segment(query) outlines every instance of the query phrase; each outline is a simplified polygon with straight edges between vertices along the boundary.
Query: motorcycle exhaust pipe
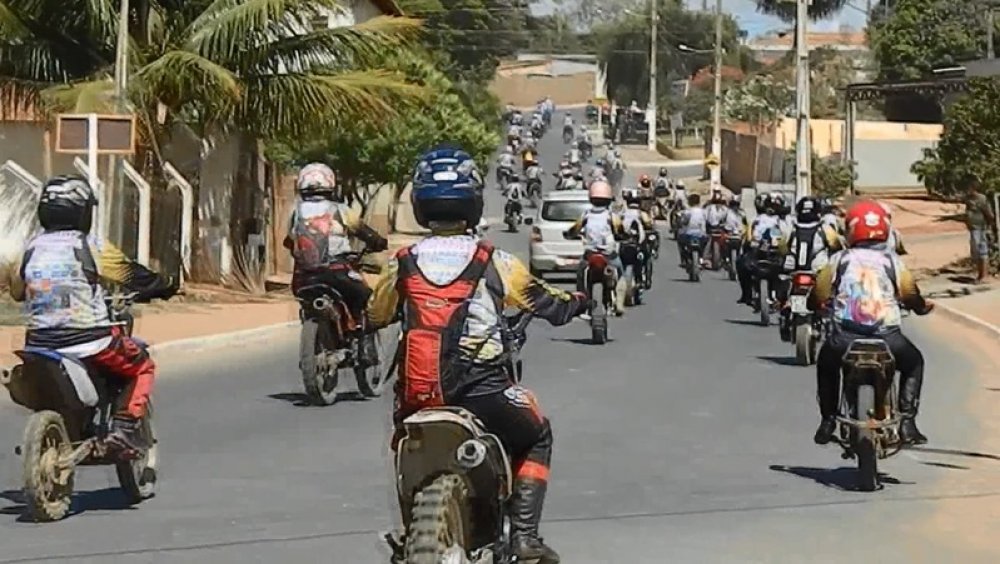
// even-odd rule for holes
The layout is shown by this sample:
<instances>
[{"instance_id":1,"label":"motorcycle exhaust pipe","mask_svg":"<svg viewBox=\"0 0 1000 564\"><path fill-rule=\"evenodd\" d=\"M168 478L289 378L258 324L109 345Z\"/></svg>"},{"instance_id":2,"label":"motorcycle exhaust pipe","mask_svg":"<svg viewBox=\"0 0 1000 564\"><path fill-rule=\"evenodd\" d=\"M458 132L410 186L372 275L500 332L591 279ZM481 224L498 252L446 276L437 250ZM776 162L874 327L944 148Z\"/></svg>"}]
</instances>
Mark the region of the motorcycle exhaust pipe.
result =
<instances>
[{"instance_id":1,"label":"motorcycle exhaust pipe","mask_svg":"<svg viewBox=\"0 0 1000 564\"><path fill-rule=\"evenodd\" d=\"M329 298L325 297L320 297L313 300L312 304L315 309L320 310L324 310L328 309L332 306L332 302Z\"/></svg>"},{"instance_id":2,"label":"motorcycle exhaust pipe","mask_svg":"<svg viewBox=\"0 0 1000 564\"><path fill-rule=\"evenodd\" d=\"M7 369L0 369L0 385L7 386L11 383L12 379L12 371Z\"/></svg>"},{"instance_id":3,"label":"motorcycle exhaust pipe","mask_svg":"<svg viewBox=\"0 0 1000 564\"><path fill-rule=\"evenodd\" d=\"M482 441L475 439L469 439L461 444L456 451L456 461L460 467L466 470L470 470L477 467L484 462L486 457L487 447Z\"/></svg>"}]
</instances>

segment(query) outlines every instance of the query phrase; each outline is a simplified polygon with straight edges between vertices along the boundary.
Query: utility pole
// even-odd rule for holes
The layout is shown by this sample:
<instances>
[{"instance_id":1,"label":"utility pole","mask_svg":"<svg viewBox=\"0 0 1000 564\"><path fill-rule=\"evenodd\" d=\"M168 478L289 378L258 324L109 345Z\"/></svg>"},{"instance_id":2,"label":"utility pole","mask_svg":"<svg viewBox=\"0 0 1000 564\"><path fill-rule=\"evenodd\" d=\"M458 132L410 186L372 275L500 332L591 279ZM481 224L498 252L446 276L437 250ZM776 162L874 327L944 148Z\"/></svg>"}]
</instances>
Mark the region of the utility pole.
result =
<instances>
[{"instance_id":1,"label":"utility pole","mask_svg":"<svg viewBox=\"0 0 1000 564\"><path fill-rule=\"evenodd\" d=\"M801 198L811 193L811 162L812 154L811 147L809 118L810 112L810 76L809 53L807 42L808 8L812 0L797 0L796 31L796 56L797 102L796 106L797 118L796 157L796 181L795 194L796 202Z\"/></svg>"},{"instance_id":2,"label":"utility pole","mask_svg":"<svg viewBox=\"0 0 1000 564\"><path fill-rule=\"evenodd\" d=\"M126 93L128 77L129 4L129 0L121 0L119 16L115 66L114 87L115 108L118 113L125 113L127 109ZM123 157L115 155L112 159L112 166L113 182L108 182L109 186L113 188L106 191L106 197L113 202L114 214L108 217L115 217L114 232L114 242L119 245L124 244L125 186L125 177L122 161ZM110 201L103 204L107 206L111 205Z\"/></svg>"},{"instance_id":3,"label":"utility pole","mask_svg":"<svg viewBox=\"0 0 1000 564\"><path fill-rule=\"evenodd\" d=\"M715 18L715 36L714 93L713 127L712 146L712 155L717 159L721 159L722 148L721 133L722 89L722 76L723 48L722 44L723 32L722 0L717 0ZM721 161L717 164L711 165L710 171L711 189L721 187Z\"/></svg>"},{"instance_id":4,"label":"utility pole","mask_svg":"<svg viewBox=\"0 0 1000 564\"><path fill-rule=\"evenodd\" d=\"M995 16L994 9L994 5L991 4L987 9L987 59L995 59L994 40Z\"/></svg>"},{"instance_id":5,"label":"utility pole","mask_svg":"<svg viewBox=\"0 0 1000 564\"><path fill-rule=\"evenodd\" d=\"M650 94L650 98L647 105L648 139L648 149L656 152L657 144L657 78L658 70L657 66L658 24L658 4L657 0L651 0L651 7L652 10L651 19L650 73L649 76Z\"/></svg>"}]
</instances>

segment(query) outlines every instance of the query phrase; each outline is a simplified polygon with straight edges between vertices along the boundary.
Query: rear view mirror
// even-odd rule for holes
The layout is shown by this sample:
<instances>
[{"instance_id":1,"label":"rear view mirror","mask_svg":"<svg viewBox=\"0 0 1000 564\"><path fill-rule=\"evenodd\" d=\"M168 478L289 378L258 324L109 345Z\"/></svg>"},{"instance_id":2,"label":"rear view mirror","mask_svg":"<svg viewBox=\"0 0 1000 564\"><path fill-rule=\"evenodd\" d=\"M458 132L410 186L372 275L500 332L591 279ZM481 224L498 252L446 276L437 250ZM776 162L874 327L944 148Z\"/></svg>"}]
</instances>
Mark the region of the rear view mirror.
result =
<instances>
[{"instance_id":1,"label":"rear view mirror","mask_svg":"<svg viewBox=\"0 0 1000 564\"><path fill-rule=\"evenodd\" d=\"M531 217L526 217L523 219L523 223L526 225L531 225L534 223L534 219Z\"/></svg>"}]
</instances>

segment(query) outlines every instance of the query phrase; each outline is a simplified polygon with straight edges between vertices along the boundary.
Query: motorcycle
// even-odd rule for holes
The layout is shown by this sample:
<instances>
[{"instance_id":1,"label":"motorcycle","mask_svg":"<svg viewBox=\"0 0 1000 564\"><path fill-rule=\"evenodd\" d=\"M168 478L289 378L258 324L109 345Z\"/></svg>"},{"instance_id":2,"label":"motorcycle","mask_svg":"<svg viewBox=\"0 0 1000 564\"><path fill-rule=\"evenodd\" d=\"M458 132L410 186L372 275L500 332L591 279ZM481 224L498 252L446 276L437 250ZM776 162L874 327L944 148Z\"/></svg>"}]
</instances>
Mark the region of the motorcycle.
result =
<instances>
[{"instance_id":1,"label":"motorcycle","mask_svg":"<svg viewBox=\"0 0 1000 564\"><path fill-rule=\"evenodd\" d=\"M512 200L505 205L505 218L504 220L509 232L514 233L518 232L518 225L522 223L522 213L520 204Z\"/></svg>"},{"instance_id":2,"label":"motorcycle","mask_svg":"<svg viewBox=\"0 0 1000 564\"><path fill-rule=\"evenodd\" d=\"M496 179L499 190L506 190L507 185L510 183L514 176L514 172L511 168L503 166L498 166L496 170Z\"/></svg>"},{"instance_id":3,"label":"motorcycle","mask_svg":"<svg viewBox=\"0 0 1000 564\"><path fill-rule=\"evenodd\" d=\"M728 245L728 236L725 230L720 227L711 227L709 235L710 236L708 249L709 265L711 270L717 271L723 268L724 264L724 259Z\"/></svg>"},{"instance_id":4,"label":"motorcycle","mask_svg":"<svg viewBox=\"0 0 1000 564\"><path fill-rule=\"evenodd\" d=\"M647 236L644 247L647 258L643 263L643 271L642 275L643 287L646 290L651 289L653 269L653 262L658 259L659 253L659 247L660 243L659 234L655 232L650 232Z\"/></svg>"},{"instance_id":5,"label":"motorcycle","mask_svg":"<svg viewBox=\"0 0 1000 564\"><path fill-rule=\"evenodd\" d=\"M807 301L816 284L816 277L813 272L793 272L789 294L789 308L787 312L787 317L783 316L781 321L783 325L782 332L795 347L797 361L804 366L815 364L819 346L824 338L826 333L822 316L809 310L807 306Z\"/></svg>"},{"instance_id":6,"label":"motorcycle","mask_svg":"<svg viewBox=\"0 0 1000 564\"><path fill-rule=\"evenodd\" d=\"M657 187L654 192L653 218L657 220L665 220L669 219L671 202L669 190L661 187Z\"/></svg>"},{"instance_id":7,"label":"motorcycle","mask_svg":"<svg viewBox=\"0 0 1000 564\"><path fill-rule=\"evenodd\" d=\"M527 180L526 194L529 200L529 205L533 208L538 208L542 197L542 183L540 178L535 178Z\"/></svg>"},{"instance_id":8,"label":"motorcycle","mask_svg":"<svg viewBox=\"0 0 1000 564\"><path fill-rule=\"evenodd\" d=\"M563 127L562 138L564 144L570 144L574 137L574 129L572 125L568 125Z\"/></svg>"},{"instance_id":9,"label":"motorcycle","mask_svg":"<svg viewBox=\"0 0 1000 564\"><path fill-rule=\"evenodd\" d=\"M589 124L594 125L598 124L598 119L600 112L599 107L592 105L587 105L585 112L586 117Z\"/></svg>"},{"instance_id":10,"label":"motorcycle","mask_svg":"<svg viewBox=\"0 0 1000 564\"><path fill-rule=\"evenodd\" d=\"M325 284L315 284L302 287L297 290L296 297L300 304L300 319L302 323L300 333L299 365L306 394L312 405L325 406L333 404L337 397L337 387L341 373L353 374L359 391L364 396L370 398L381 396L386 383L378 362L368 367L361 362L367 329L361 326L362 322L354 319L344 299L335 289ZM363 272L380 273L380 267L360 263L366 252L346 254L346 261ZM381 336L377 332L368 334L374 351L381 355Z\"/></svg>"},{"instance_id":11,"label":"motorcycle","mask_svg":"<svg viewBox=\"0 0 1000 564\"><path fill-rule=\"evenodd\" d=\"M702 240L689 237L683 240L681 244L682 259L686 268L690 282L700 282L700 272L702 268Z\"/></svg>"},{"instance_id":12,"label":"motorcycle","mask_svg":"<svg viewBox=\"0 0 1000 564\"><path fill-rule=\"evenodd\" d=\"M645 287L644 275L646 262L642 245L634 241L621 242L619 251L624 269L617 294L619 308L636 306L641 304L641 293Z\"/></svg>"},{"instance_id":13,"label":"motorcycle","mask_svg":"<svg viewBox=\"0 0 1000 564\"><path fill-rule=\"evenodd\" d=\"M113 419L129 383L112 375L90 370L76 358L50 349L28 347L15 353L23 362L11 370L0 371L0 381L7 389L13 401L33 411L25 427L22 443L14 451L23 457L23 487L26 516L35 521L48 522L63 519L70 509L76 467L113 465L121 488L129 504L134 505L153 496L157 480L159 448L155 431L153 405L151 400L140 425L141 440L150 447L143 452L123 451L107 442ZM111 321L131 337L133 320L130 310L137 294L113 296L107 300ZM136 339L144 349L148 345Z\"/></svg>"},{"instance_id":14,"label":"motorcycle","mask_svg":"<svg viewBox=\"0 0 1000 564\"><path fill-rule=\"evenodd\" d=\"M670 230L676 240L680 226L681 217L682 219L683 209L679 206L674 206L669 215Z\"/></svg>"},{"instance_id":15,"label":"motorcycle","mask_svg":"<svg viewBox=\"0 0 1000 564\"><path fill-rule=\"evenodd\" d=\"M857 487L863 491L874 491L879 486L878 460L887 458L899 452L903 445L899 431L902 417L897 404L897 392L895 360L887 344L882 339L860 339L853 342L843 358L841 385L841 414L836 418L839 424L839 436L837 441L844 451L843 458L857 458Z\"/></svg>"},{"instance_id":16,"label":"motorcycle","mask_svg":"<svg viewBox=\"0 0 1000 564\"><path fill-rule=\"evenodd\" d=\"M488 432L482 422L470 412L460 407L435 407L421 410L403 420L403 435L397 446L395 461L396 487L405 534L401 539L387 533L385 538L393 552L392 563L397 564L436 564L446 562L477 564L514 564L511 518L507 502L511 496L514 477L510 459L498 437ZM532 319L530 313L516 316L503 316L507 349L505 365L512 381L520 382L523 374L520 352L526 342L526 328Z\"/></svg>"},{"instance_id":17,"label":"motorcycle","mask_svg":"<svg viewBox=\"0 0 1000 564\"><path fill-rule=\"evenodd\" d=\"M776 302L774 296L777 289L773 283L780 267L780 260L777 250L770 247L761 247L757 252L754 275L755 279L754 289L756 307L760 316L761 325L767 327L771 324L771 315L775 312Z\"/></svg>"},{"instance_id":18,"label":"motorcycle","mask_svg":"<svg viewBox=\"0 0 1000 564\"><path fill-rule=\"evenodd\" d=\"M583 161L588 161L593 155L593 148L591 143L587 141L581 140L579 143L580 156Z\"/></svg>"},{"instance_id":19,"label":"motorcycle","mask_svg":"<svg viewBox=\"0 0 1000 564\"><path fill-rule=\"evenodd\" d=\"M738 255L742 242L742 238L737 235L729 234L727 240L727 244L725 248L724 261L724 267L727 272L730 281L737 281L737 267Z\"/></svg>"},{"instance_id":20,"label":"motorcycle","mask_svg":"<svg viewBox=\"0 0 1000 564\"><path fill-rule=\"evenodd\" d=\"M617 274L615 267L610 264L607 256L601 253L592 252L586 255L587 264L585 268L584 275L588 296L591 296L589 311L593 344L605 344L608 340L608 311L613 309L616 302ZM597 285L601 286L601 300L593 299L595 289Z\"/></svg>"}]
</instances>

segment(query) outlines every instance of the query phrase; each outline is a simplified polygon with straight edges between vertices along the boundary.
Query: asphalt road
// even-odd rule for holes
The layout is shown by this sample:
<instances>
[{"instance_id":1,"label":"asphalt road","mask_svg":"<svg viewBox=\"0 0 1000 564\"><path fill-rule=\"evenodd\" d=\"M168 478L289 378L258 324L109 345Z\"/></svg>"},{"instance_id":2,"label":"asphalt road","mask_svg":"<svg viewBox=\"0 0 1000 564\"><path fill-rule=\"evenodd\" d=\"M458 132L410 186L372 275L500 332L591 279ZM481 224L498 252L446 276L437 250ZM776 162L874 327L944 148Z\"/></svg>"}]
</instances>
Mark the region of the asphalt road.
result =
<instances>
[{"instance_id":1,"label":"asphalt road","mask_svg":"<svg viewBox=\"0 0 1000 564\"><path fill-rule=\"evenodd\" d=\"M527 385L535 389L554 425L556 450L542 534L570 563L753 562L997 561L995 555L957 552L917 529L943 497L1000 495L1000 489L968 481L963 457L915 452L902 454L882 464L889 482L883 491L868 494L849 491L851 461L841 461L838 449L814 447L810 438L817 422L813 371L789 365L792 347L779 341L775 330L753 326L751 310L735 305L736 285L711 272L698 285L684 282L674 254L667 252L660 260L648 302L610 325L612 342L604 346L587 345L589 330L582 321L555 330L539 321L524 352ZM164 358L156 395L163 461L159 495L135 509L125 508L110 469L84 468L78 474L74 514L60 523L38 525L19 522L20 461L11 450L19 441L26 412L3 399L0 408L0 562L72 561L76 563L326 562L367 564L388 561L379 535L396 521L390 462L387 452L390 400L344 401L328 408L300 407L294 330L278 336L222 351ZM968 363L955 348L932 339L931 319L920 319L907 329L929 359L921 424L936 448L975 450L975 422L962 407L973 385ZM526 233L492 235L499 245L526 256ZM558 141L546 139L542 159L560 154ZM491 188L491 216L501 211L498 192Z\"/></svg>"}]
</instances>

